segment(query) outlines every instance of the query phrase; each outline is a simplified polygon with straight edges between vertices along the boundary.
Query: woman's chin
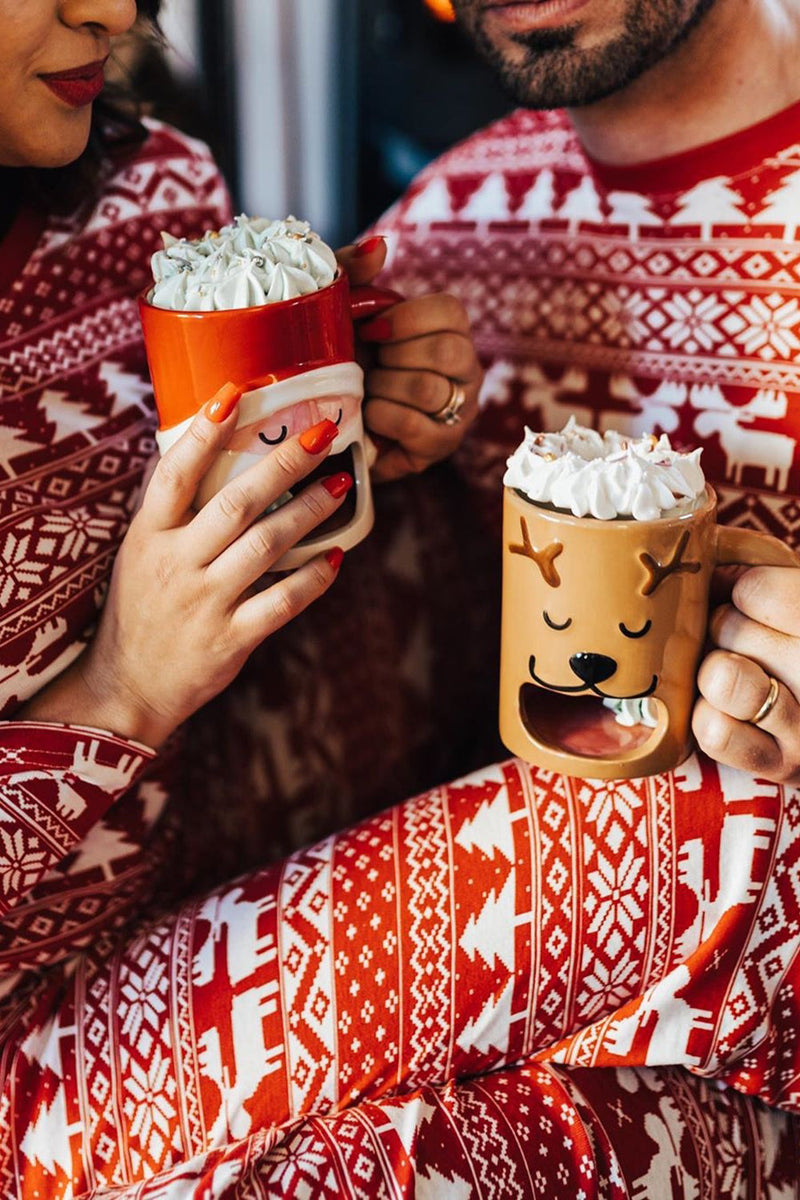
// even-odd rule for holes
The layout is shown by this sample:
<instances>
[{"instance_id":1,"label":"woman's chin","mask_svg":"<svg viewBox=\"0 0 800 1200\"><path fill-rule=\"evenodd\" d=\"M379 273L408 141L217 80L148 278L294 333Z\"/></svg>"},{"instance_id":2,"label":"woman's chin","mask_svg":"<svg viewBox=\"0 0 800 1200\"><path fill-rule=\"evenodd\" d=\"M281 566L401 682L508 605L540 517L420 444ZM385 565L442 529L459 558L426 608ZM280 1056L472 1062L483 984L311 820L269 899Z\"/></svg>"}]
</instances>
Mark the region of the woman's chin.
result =
<instances>
[{"instance_id":1,"label":"woman's chin","mask_svg":"<svg viewBox=\"0 0 800 1200\"><path fill-rule=\"evenodd\" d=\"M84 152L87 146L89 134L87 129L86 134L78 138L73 137L70 141L42 148L41 152L37 157L37 161L30 164L39 168L52 169L68 166L76 161Z\"/></svg>"},{"instance_id":2,"label":"woman's chin","mask_svg":"<svg viewBox=\"0 0 800 1200\"><path fill-rule=\"evenodd\" d=\"M76 161L84 152L88 143L91 124L91 109L70 114L67 118L47 125L38 125L36 137L26 139L23 144L6 148L0 145L0 163L7 166L43 169L54 169L66 166Z\"/></svg>"}]
</instances>

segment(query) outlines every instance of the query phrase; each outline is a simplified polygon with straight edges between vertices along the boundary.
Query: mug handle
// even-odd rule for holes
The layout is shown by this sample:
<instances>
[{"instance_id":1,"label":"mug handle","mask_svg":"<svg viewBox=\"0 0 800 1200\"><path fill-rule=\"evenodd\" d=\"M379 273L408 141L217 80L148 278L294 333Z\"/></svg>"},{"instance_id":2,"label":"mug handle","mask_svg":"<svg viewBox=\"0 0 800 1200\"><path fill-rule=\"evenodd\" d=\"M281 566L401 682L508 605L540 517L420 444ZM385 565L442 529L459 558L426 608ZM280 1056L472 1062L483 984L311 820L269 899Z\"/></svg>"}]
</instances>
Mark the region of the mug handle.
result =
<instances>
[{"instance_id":1,"label":"mug handle","mask_svg":"<svg viewBox=\"0 0 800 1200\"><path fill-rule=\"evenodd\" d=\"M387 309L404 300L403 296L391 289L378 287L371 285L358 285L351 288L349 300L351 316L354 321L365 320L379 315Z\"/></svg>"},{"instance_id":2,"label":"mug handle","mask_svg":"<svg viewBox=\"0 0 800 1200\"><path fill-rule=\"evenodd\" d=\"M350 310L353 321L365 320L379 315L384 311L405 299L402 295L390 289L367 285L358 285L350 288ZM393 444L392 439L375 433L365 434L365 441L371 444L372 448L369 466L374 465L374 461Z\"/></svg>"},{"instance_id":3,"label":"mug handle","mask_svg":"<svg viewBox=\"0 0 800 1200\"><path fill-rule=\"evenodd\" d=\"M793 567L800 567L800 557L784 543L774 536L747 529L724 526L717 526L716 553L716 565L763 565Z\"/></svg>"}]
</instances>

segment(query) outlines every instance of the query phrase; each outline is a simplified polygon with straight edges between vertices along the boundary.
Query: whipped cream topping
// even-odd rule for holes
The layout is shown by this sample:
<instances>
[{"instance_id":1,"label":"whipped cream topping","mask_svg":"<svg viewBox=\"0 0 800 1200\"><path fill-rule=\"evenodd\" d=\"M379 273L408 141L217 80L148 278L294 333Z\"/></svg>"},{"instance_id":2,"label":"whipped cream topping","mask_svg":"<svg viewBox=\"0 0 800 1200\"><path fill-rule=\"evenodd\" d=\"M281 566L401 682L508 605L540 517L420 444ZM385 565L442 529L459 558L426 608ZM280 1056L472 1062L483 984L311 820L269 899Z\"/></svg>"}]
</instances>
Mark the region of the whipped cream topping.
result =
<instances>
[{"instance_id":1,"label":"whipped cream topping","mask_svg":"<svg viewBox=\"0 0 800 1200\"><path fill-rule=\"evenodd\" d=\"M198 240L178 239L162 233L164 248L153 255L151 262L155 284L149 297L153 306L182 311L209 311L251 307L295 298L324 288L333 281L337 268L334 252L310 228L309 224L290 216L283 220L269 220L241 215L217 232L210 231Z\"/></svg>"},{"instance_id":2,"label":"whipped cream topping","mask_svg":"<svg viewBox=\"0 0 800 1200\"><path fill-rule=\"evenodd\" d=\"M673 449L667 436L628 438L612 430L603 434L579 425L571 418L559 433L535 433L526 427L523 441L508 461L503 483L536 503L547 504L580 517L590 516L604 521L626 516L638 520L654 520L702 494L705 487L705 478L699 462L701 449L684 454Z\"/></svg>"},{"instance_id":3,"label":"whipped cream topping","mask_svg":"<svg viewBox=\"0 0 800 1200\"><path fill-rule=\"evenodd\" d=\"M658 714L654 701L649 697L632 699L626 698L619 699L611 698L605 698L602 702L604 706L613 712L615 721L620 725L626 727L632 727L640 724L650 728L655 728L658 723Z\"/></svg>"}]
</instances>

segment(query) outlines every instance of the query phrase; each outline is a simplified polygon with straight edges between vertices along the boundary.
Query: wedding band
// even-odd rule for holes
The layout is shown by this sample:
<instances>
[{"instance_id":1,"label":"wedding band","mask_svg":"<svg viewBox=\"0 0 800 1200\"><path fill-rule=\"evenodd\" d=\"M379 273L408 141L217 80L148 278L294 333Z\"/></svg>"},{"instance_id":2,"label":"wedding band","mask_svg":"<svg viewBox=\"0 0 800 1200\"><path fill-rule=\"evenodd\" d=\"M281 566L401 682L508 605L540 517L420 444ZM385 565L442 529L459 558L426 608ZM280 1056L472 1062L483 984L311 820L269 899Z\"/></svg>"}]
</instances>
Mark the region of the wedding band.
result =
<instances>
[{"instance_id":1,"label":"wedding band","mask_svg":"<svg viewBox=\"0 0 800 1200\"><path fill-rule=\"evenodd\" d=\"M747 723L756 726L767 717L775 705L777 701L779 693L779 685L777 680L773 676L768 676L770 683L769 691L765 700L756 713Z\"/></svg>"},{"instance_id":2,"label":"wedding band","mask_svg":"<svg viewBox=\"0 0 800 1200\"><path fill-rule=\"evenodd\" d=\"M451 380L450 389L450 394L446 403L441 409L431 415L431 420L449 426L455 425L461 421L460 411L466 402L466 395L464 387Z\"/></svg>"}]
</instances>

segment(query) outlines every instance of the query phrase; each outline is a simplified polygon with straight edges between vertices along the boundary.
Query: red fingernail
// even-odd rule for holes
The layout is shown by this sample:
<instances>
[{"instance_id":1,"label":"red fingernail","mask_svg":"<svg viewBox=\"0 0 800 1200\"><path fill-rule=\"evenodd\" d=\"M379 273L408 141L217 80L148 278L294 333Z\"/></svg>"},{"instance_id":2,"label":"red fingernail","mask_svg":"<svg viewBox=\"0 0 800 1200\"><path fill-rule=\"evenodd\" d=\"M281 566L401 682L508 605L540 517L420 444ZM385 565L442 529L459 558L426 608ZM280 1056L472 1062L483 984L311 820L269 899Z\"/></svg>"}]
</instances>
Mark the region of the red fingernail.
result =
<instances>
[{"instance_id":1,"label":"red fingernail","mask_svg":"<svg viewBox=\"0 0 800 1200\"><path fill-rule=\"evenodd\" d=\"M241 398L241 390L232 383L226 383L206 405L206 416L214 423L223 423L232 412Z\"/></svg>"},{"instance_id":2,"label":"red fingernail","mask_svg":"<svg viewBox=\"0 0 800 1200\"><path fill-rule=\"evenodd\" d=\"M359 328L359 336L374 341L386 341L390 339L392 335L392 325L391 321L384 317L379 317L362 324Z\"/></svg>"},{"instance_id":3,"label":"red fingernail","mask_svg":"<svg viewBox=\"0 0 800 1200\"><path fill-rule=\"evenodd\" d=\"M372 253L385 243L385 239L381 236L372 236L362 241L357 243L354 249L352 257L357 258L364 257Z\"/></svg>"},{"instance_id":4,"label":"red fingernail","mask_svg":"<svg viewBox=\"0 0 800 1200\"><path fill-rule=\"evenodd\" d=\"M330 476L322 480L323 485L333 498L338 499L347 494L353 485L353 478L348 472L344 472Z\"/></svg>"},{"instance_id":5,"label":"red fingernail","mask_svg":"<svg viewBox=\"0 0 800 1200\"><path fill-rule=\"evenodd\" d=\"M337 546L326 552L325 557L330 566L334 571L338 571L341 565L344 556L344 552L341 548Z\"/></svg>"},{"instance_id":6,"label":"red fingernail","mask_svg":"<svg viewBox=\"0 0 800 1200\"><path fill-rule=\"evenodd\" d=\"M338 432L338 427L335 422L326 419L304 431L299 438L299 442L307 452L313 455L321 453L325 449L335 440Z\"/></svg>"}]
</instances>

